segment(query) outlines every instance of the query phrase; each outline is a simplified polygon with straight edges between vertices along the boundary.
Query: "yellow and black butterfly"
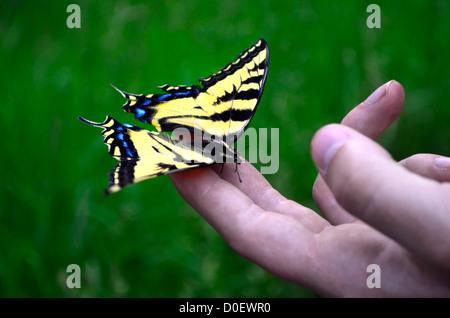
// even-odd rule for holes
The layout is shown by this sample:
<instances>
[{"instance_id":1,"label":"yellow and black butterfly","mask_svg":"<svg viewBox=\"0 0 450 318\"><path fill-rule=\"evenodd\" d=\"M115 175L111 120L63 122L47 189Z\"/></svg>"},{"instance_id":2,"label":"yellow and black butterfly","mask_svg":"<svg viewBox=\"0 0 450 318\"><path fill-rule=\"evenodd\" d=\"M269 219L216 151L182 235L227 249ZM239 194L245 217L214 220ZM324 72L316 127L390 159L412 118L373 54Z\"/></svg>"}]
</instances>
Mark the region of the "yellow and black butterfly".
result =
<instances>
[{"instance_id":1,"label":"yellow and black butterfly","mask_svg":"<svg viewBox=\"0 0 450 318\"><path fill-rule=\"evenodd\" d=\"M105 192L107 194L116 192L130 184L161 175L211 165L217 162L239 162L237 153L232 145L242 135L252 119L262 95L269 67L269 50L266 42L262 38L236 58L236 62L230 63L215 74L199 80L203 87L197 85L189 86L159 86L165 94L136 95L124 92L116 88L127 100L123 107L125 111L133 113L137 120L155 126L158 132L148 131L133 125L119 123L109 115L103 123L95 123L79 117L80 121L90 125L103 128L104 143L108 145L110 155L120 161L109 174L109 186ZM200 135L200 138L185 139L181 140L165 134L183 129L195 136ZM214 151L205 152L207 148Z\"/></svg>"}]
</instances>

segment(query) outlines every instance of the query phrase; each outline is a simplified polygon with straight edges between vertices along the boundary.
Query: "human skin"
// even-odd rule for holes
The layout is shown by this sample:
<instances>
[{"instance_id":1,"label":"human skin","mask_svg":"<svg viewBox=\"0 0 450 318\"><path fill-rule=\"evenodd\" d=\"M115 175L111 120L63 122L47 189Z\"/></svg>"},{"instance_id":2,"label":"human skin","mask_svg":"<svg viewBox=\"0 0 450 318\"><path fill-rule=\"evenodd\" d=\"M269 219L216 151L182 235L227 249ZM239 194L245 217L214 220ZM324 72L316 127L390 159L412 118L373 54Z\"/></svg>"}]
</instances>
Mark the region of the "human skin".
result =
<instances>
[{"instance_id":1,"label":"human skin","mask_svg":"<svg viewBox=\"0 0 450 318\"><path fill-rule=\"evenodd\" d=\"M450 184L450 158L430 154L418 154L396 163L386 150L374 142L401 114L405 95L403 87L397 81L390 81L378 89L365 101L350 111L340 124L327 125L317 132L311 142L311 155L320 173L313 187L313 197L323 216L283 196L247 161L239 165L239 173L244 182L240 183L236 177L234 164L226 164L221 174L221 165L169 175L179 193L225 240L238 254L283 279L307 287L322 296L337 297L450 297ZM369 264L377 264L381 271L381 288L369 288L367 283Z\"/></svg>"}]
</instances>

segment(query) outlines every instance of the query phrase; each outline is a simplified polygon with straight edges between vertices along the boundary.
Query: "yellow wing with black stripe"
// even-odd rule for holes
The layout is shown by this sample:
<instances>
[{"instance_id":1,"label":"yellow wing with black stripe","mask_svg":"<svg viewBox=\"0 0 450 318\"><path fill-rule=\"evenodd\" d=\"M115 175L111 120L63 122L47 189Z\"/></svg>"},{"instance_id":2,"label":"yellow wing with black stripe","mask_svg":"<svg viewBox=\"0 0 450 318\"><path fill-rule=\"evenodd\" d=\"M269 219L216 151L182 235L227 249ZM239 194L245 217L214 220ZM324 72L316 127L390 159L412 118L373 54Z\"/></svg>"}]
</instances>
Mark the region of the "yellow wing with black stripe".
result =
<instances>
[{"instance_id":1,"label":"yellow wing with black stripe","mask_svg":"<svg viewBox=\"0 0 450 318\"><path fill-rule=\"evenodd\" d=\"M104 143L108 146L110 155L119 160L118 164L109 174L109 185L105 193L110 194L118 191L127 185L158 176L180 171L211 165L215 163L233 162L237 164L241 161L232 145L246 129L254 114L263 92L269 65L269 50L266 42L262 38L236 58L235 62L229 64L218 72L204 79L199 80L203 87L197 85L189 86L165 86L160 87L166 94L135 95L118 90L128 100L123 107L126 112L134 113L136 119L154 125L159 132L151 132L132 125L119 123L108 115L104 123L95 123L79 117L80 121L93 126L103 128ZM178 128L185 128L192 134L202 133L199 146L197 137L190 141L173 139L164 132L172 132ZM207 134L212 138L207 138Z\"/></svg>"},{"instance_id":2,"label":"yellow wing with black stripe","mask_svg":"<svg viewBox=\"0 0 450 318\"><path fill-rule=\"evenodd\" d=\"M168 174L174 172L187 170L214 164L218 159L207 155L203 150L204 143L197 147L193 142L190 144L183 143L163 133L151 132L129 124L121 124L109 115L103 123L99 123L91 122L79 116L79 120L87 124L98 127L103 128L104 143L108 146L110 155L119 160L118 164L109 174L109 185L104 194L110 194L118 191L127 185L158 176ZM229 158L224 160L234 160Z\"/></svg>"},{"instance_id":3,"label":"yellow wing with black stripe","mask_svg":"<svg viewBox=\"0 0 450 318\"><path fill-rule=\"evenodd\" d=\"M199 80L203 87L197 85L189 86L172 86L166 85L158 87L166 93L162 94L139 95L127 93L117 89L128 100L123 107L125 111L133 113L136 119L153 125L160 132L172 131L177 128L181 127L189 129L193 133L196 129L210 135L218 136L232 143L240 137L249 124L255 112L262 95L267 76L269 65L269 51L266 41L261 38L237 58L235 62L229 64L215 74Z\"/></svg>"}]
</instances>

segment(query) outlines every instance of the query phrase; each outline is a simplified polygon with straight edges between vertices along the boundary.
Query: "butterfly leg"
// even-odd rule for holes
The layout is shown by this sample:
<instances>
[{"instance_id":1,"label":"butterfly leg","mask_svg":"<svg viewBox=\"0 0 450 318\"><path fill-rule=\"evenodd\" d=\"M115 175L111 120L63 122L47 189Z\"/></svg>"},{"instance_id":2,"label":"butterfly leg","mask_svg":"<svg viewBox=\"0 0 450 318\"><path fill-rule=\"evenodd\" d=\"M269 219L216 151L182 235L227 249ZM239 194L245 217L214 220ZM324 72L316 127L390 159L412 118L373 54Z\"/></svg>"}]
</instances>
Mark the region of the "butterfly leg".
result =
<instances>
[{"instance_id":1,"label":"butterfly leg","mask_svg":"<svg viewBox=\"0 0 450 318\"><path fill-rule=\"evenodd\" d=\"M239 173L238 166L240 163L241 162L236 161L236 164L235 171L237 174L239 180L242 184L242 180Z\"/></svg>"}]
</instances>

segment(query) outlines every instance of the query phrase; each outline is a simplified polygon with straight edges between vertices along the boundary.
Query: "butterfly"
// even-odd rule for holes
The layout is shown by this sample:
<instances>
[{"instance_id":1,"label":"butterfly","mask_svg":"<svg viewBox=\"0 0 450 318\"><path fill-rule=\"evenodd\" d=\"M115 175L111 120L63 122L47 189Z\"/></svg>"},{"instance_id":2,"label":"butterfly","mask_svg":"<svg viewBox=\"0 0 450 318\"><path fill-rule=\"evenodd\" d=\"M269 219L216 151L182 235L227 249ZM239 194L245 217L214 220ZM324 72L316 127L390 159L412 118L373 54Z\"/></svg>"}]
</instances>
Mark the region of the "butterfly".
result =
<instances>
[{"instance_id":1,"label":"butterfly","mask_svg":"<svg viewBox=\"0 0 450 318\"><path fill-rule=\"evenodd\" d=\"M119 160L116 166L109 174L109 185L104 193L108 194L116 192L128 185L157 176L211 165L215 163L234 162L239 164L239 157L233 145L245 131L251 121L262 96L269 68L269 51L267 43L261 38L249 48L243 51L234 62L230 63L213 75L199 80L201 85L183 86L158 86L164 94L133 94L122 91L114 87L127 100L123 107L125 111L134 114L135 119L154 126L158 132L143 129L133 125L120 123L108 115L104 122L98 123L79 117L79 120L92 126L103 128L104 143L108 146L110 155ZM181 131L185 134L173 134Z\"/></svg>"}]
</instances>

